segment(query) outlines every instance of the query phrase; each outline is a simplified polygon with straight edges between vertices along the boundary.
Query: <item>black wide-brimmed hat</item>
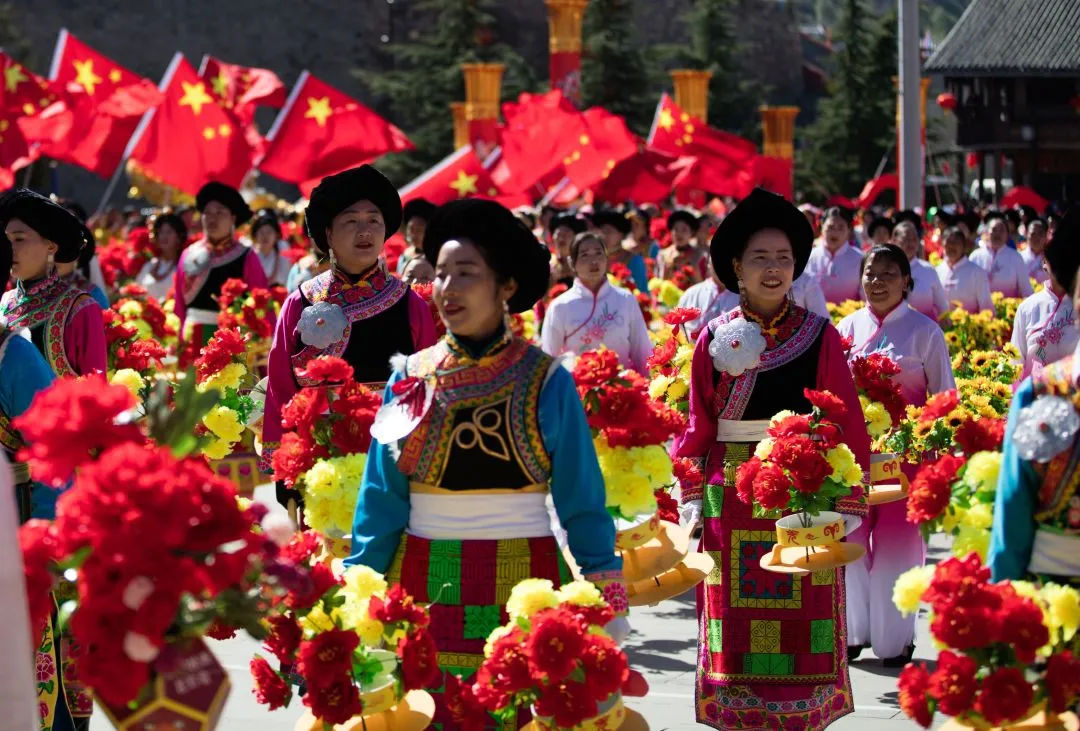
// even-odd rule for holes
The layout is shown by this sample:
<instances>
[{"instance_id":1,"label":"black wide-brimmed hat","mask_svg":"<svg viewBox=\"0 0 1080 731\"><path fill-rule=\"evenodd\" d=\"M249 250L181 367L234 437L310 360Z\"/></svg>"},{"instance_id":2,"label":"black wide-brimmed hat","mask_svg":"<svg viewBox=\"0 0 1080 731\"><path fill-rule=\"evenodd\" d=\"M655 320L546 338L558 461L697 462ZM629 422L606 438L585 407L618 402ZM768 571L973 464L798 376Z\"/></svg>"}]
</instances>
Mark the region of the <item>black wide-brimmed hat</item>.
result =
<instances>
[{"instance_id":1,"label":"black wide-brimmed hat","mask_svg":"<svg viewBox=\"0 0 1080 731\"><path fill-rule=\"evenodd\" d=\"M76 261L83 250L94 245L93 236L86 226L70 211L48 198L28 189L18 188L5 193L0 199L0 229L13 219L18 219L35 231L43 238L56 244L58 249L54 257L56 262L65 263Z\"/></svg>"},{"instance_id":2,"label":"black wide-brimmed hat","mask_svg":"<svg viewBox=\"0 0 1080 731\"><path fill-rule=\"evenodd\" d=\"M631 221L622 213L610 209L606 209L595 212L591 217L594 225L598 228L604 225L610 225L624 235L629 234L632 229Z\"/></svg>"},{"instance_id":3,"label":"black wide-brimmed hat","mask_svg":"<svg viewBox=\"0 0 1080 731\"><path fill-rule=\"evenodd\" d=\"M325 177L311 193L306 213L306 226L308 235L323 254L329 250L325 231L330 227L333 218L350 206L362 200L368 200L378 208L382 215L387 238L397 232L402 222L402 204L396 189L385 176L372 166L366 164L331 176Z\"/></svg>"},{"instance_id":4,"label":"black wide-brimmed hat","mask_svg":"<svg viewBox=\"0 0 1080 731\"><path fill-rule=\"evenodd\" d=\"M586 228L586 224L583 219L574 214L565 213L552 217L549 223L548 230L553 234L559 227L564 227L570 229L575 235L583 232Z\"/></svg>"},{"instance_id":5,"label":"black wide-brimmed hat","mask_svg":"<svg viewBox=\"0 0 1080 731\"><path fill-rule=\"evenodd\" d=\"M430 220L437 208L435 204L423 198L416 198L410 200L404 204L402 216L402 222L406 224L413 218L420 218L426 222Z\"/></svg>"},{"instance_id":6,"label":"black wide-brimmed hat","mask_svg":"<svg viewBox=\"0 0 1080 731\"><path fill-rule=\"evenodd\" d=\"M205 184L198 192L196 198L196 207L201 214L210 202L215 201L225 206L236 217L236 225L241 225L249 221L253 213L237 189L221 182L212 181Z\"/></svg>"},{"instance_id":7,"label":"black wide-brimmed hat","mask_svg":"<svg viewBox=\"0 0 1080 731\"><path fill-rule=\"evenodd\" d=\"M733 259L740 257L745 250L748 240L757 232L767 229L778 229L787 237L791 244L795 262L794 279L804 271L812 249L814 233L805 216L793 205L783 197L759 187L755 189L734 208L722 221L713 235L710 246L711 256L715 274L730 291L738 292L738 280L732 264Z\"/></svg>"},{"instance_id":8,"label":"black wide-brimmed hat","mask_svg":"<svg viewBox=\"0 0 1080 731\"><path fill-rule=\"evenodd\" d=\"M517 285L517 290L507 303L511 312L522 312L533 306L547 291L550 275L548 250L536 238L508 209L494 201L478 199L463 199L449 202L438 208L426 227L424 242L424 253L429 262L435 267L442 246L448 241L466 239L484 251L485 258L500 276L512 277Z\"/></svg>"},{"instance_id":9,"label":"black wide-brimmed hat","mask_svg":"<svg viewBox=\"0 0 1080 731\"><path fill-rule=\"evenodd\" d=\"M1054 278L1070 297L1074 293L1077 271L1080 266L1080 205L1073 207L1065 216L1045 250L1044 254Z\"/></svg>"},{"instance_id":10,"label":"black wide-brimmed hat","mask_svg":"<svg viewBox=\"0 0 1080 731\"><path fill-rule=\"evenodd\" d=\"M671 231L677 223L684 222L690 227L692 231L696 231L699 225L699 218L692 213L686 210L675 210L668 216L666 224L668 231Z\"/></svg>"}]
</instances>

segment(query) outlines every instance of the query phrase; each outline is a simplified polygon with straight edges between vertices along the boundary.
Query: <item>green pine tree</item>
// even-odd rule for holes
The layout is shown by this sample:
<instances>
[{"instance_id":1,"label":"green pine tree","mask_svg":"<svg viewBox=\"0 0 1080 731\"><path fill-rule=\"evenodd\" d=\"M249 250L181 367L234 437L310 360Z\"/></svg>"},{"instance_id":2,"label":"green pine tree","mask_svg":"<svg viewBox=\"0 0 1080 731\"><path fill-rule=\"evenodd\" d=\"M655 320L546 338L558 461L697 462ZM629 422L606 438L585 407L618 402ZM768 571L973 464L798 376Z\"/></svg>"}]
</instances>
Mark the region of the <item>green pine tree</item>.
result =
<instances>
[{"instance_id":1,"label":"green pine tree","mask_svg":"<svg viewBox=\"0 0 1080 731\"><path fill-rule=\"evenodd\" d=\"M634 23L634 3L630 0L591 0L586 11L583 30L582 93L585 106L601 106L613 113L623 116L631 129L640 134L647 133L652 120L656 99L650 92L650 80L655 72L648 60Z\"/></svg>"},{"instance_id":2,"label":"green pine tree","mask_svg":"<svg viewBox=\"0 0 1080 731\"><path fill-rule=\"evenodd\" d=\"M871 22L864 0L845 0L842 15L835 36L842 46L835 56L827 95L818 101L817 118L801 135L803 144L796 157L796 187L813 199L821 199L835 193L854 196L875 172L895 137L895 95L893 79L897 72L896 49L896 17L887 13L880 21Z\"/></svg>"},{"instance_id":3,"label":"green pine tree","mask_svg":"<svg viewBox=\"0 0 1080 731\"><path fill-rule=\"evenodd\" d=\"M395 70L374 72L359 69L354 72L378 95L385 99L389 119L408 135L417 148L411 152L385 156L378 165L396 185L404 184L436 163L453 150L453 122L449 107L451 102L464 100L464 81L460 64L474 62L499 62L507 64L502 86L502 99L515 99L519 93L536 89L536 76L523 58L506 44L498 42L496 20L488 10L493 4L492 0L420 0L418 11L433 19L430 29L414 42L390 44L386 49L395 61Z\"/></svg>"}]
</instances>

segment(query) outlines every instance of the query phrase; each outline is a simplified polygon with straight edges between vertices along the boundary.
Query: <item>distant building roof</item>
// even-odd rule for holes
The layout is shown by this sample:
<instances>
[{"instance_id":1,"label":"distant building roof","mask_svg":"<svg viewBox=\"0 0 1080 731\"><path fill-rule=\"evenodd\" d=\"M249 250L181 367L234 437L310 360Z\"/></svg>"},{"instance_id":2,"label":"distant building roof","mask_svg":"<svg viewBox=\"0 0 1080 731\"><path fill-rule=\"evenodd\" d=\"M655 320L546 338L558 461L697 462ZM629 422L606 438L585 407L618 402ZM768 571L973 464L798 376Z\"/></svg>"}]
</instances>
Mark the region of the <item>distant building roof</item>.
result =
<instances>
[{"instance_id":1,"label":"distant building roof","mask_svg":"<svg viewBox=\"0 0 1080 731\"><path fill-rule=\"evenodd\" d=\"M972 0L958 21L927 62L924 69L927 73L961 75L1080 75L1080 0Z\"/></svg>"}]
</instances>

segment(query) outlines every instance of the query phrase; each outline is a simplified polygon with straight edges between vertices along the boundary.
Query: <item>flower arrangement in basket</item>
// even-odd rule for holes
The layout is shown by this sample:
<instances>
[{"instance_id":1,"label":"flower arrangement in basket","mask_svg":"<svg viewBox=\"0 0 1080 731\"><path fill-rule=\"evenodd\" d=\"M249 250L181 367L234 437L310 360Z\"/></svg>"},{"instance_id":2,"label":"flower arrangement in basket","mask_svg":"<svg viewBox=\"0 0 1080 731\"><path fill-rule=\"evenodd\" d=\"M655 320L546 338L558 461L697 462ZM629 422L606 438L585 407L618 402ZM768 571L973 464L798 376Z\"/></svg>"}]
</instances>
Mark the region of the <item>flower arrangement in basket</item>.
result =
<instances>
[{"instance_id":1,"label":"flower arrangement in basket","mask_svg":"<svg viewBox=\"0 0 1080 731\"><path fill-rule=\"evenodd\" d=\"M361 725L374 723L377 716L387 728L426 729L435 710L433 699L421 689L439 685L442 675L437 663L435 643L428 631L430 619L426 609L416 604L400 585L388 586L382 575L365 566L342 568L339 562L326 563L322 537L313 531L296 534L283 551L293 563L310 573L310 579L283 597L276 612L267 621L270 631L264 648L278 659L281 669L276 671L265 658L257 654L249 663L257 701L272 710L288 706L293 696L292 686L302 683L306 688L302 703L310 710L298 723L297 729L319 729L360 719Z\"/></svg>"},{"instance_id":2,"label":"flower arrangement in basket","mask_svg":"<svg viewBox=\"0 0 1080 731\"><path fill-rule=\"evenodd\" d=\"M676 308L664 315L664 322L672 327L660 330L656 335L657 343L647 362L650 371L649 396L684 414L689 412L689 391L694 343L687 330L686 323L694 320L701 316L698 308Z\"/></svg>"},{"instance_id":3,"label":"flower arrangement in basket","mask_svg":"<svg viewBox=\"0 0 1080 731\"><path fill-rule=\"evenodd\" d=\"M861 497L863 473L850 449L839 441L841 435L838 421L847 413L844 404L830 392L805 389L803 393L813 406L811 414L796 414L788 411L780 412L771 419L767 437L760 442L751 458L739 466L736 472L736 488L740 501L752 506L758 517L776 516L777 545L761 559L763 568L780 571L813 571L849 563L860 557L864 551L860 545L840 542L846 533L842 515L830 510L837 500L851 496Z\"/></svg>"},{"instance_id":4,"label":"flower arrangement in basket","mask_svg":"<svg viewBox=\"0 0 1080 731\"><path fill-rule=\"evenodd\" d=\"M338 357L324 356L308 361L302 376L320 384L300 389L282 409L282 424L286 430L272 458L275 480L282 480L289 486L302 491L304 498L304 520L307 525L334 540L337 554L348 547L340 545L351 533L353 513L371 439L370 429L381 402L380 396L354 380L352 367Z\"/></svg>"},{"instance_id":5,"label":"flower arrangement in basket","mask_svg":"<svg viewBox=\"0 0 1080 731\"><path fill-rule=\"evenodd\" d=\"M485 646L485 658L470 686L447 673L448 705L457 724L464 729L478 731L491 723L489 713L504 723L515 723L520 709L531 708L534 718L531 729L620 728L630 718L639 723L641 717L623 705L623 691L630 687L632 676L625 653L602 629L615 616L598 589L587 581L576 581L555 590L549 580L527 579L513 587L507 605L509 623L492 631Z\"/></svg>"},{"instance_id":6,"label":"flower arrangement in basket","mask_svg":"<svg viewBox=\"0 0 1080 731\"><path fill-rule=\"evenodd\" d=\"M273 324L286 293L283 287L275 287L271 289L251 287L241 279L232 278L225 281L218 297L219 308L218 323L219 328L236 330L246 337L249 358L248 365L252 367L261 360L265 359L270 347L270 340L273 334Z\"/></svg>"},{"instance_id":7,"label":"flower arrangement in basket","mask_svg":"<svg viewBox=\"0 0 1080 731\"><path fill-rule=\"evenodd\" d=\"M255 381L246 364L246 337L236 330L219 328L203 348L194 363L197 390L202 393L216 391L219 395L218 403L202 417L202 431L215 437L203 446L202 453L211 460L222 460L232 454L242 440L246 428L255 411L255 404L249 393Z\"/></svg>"},{"instance_id":8,"label":"flower arrangement in basket","mask_svg":"<svg viewBox=\"0 0 1080 731\"><path fill-rule=\"evenodd\" d=\"M958 389L935 394L921 407L908 407L906 416L895 429L875 443L875 448L903 455L908 462L917 463L933 459L934 455L951 451L956 445L965 444L964 453L972 454L976 451L996 449L1001 444L1005 425L1004 415L997 417L990 415L998 412L989 400L998 398L998 388L987 382L985 391L980 392L980 381L959 383Z\"/></svg>"},{"instance_id":9,"label":"flower arrangement in basket","mask_svg":"<svg viewBox=\"0 0 1080 731\"><path fill-rule=\"evenodd\" d=\"M899 678L900 708L922 726L929 728L935 711L954 717L958 726L985 728L1014 725L1040 712L1055 717L1071 708L1080 696L1080 658L1076 658L1076 633L1080 617L1080 596L1074 588L1048 584L1038 588L1024 581L989 583L989 569L983 567L977 555L972 554L963 559L951 558L935 566L917 567L900 576L894 588L894 603L904 614L916 611L921 601L931 605L930 633L942 648L935 671L930 672L924 663L907 665Z\"/></svg>"},{"instance_id":10,"label":"flower arrangement in basket","mask_svg":"<svg viewBox=\"0 0 1080 731\"><path fill-rule=\"evenodd\" d=\"M652 603L677 595L704 579L708 569L700 573L706 562L704 554L689 554L689 534L686 528L662 521L657 513L656 488L671 486L675 481L672 462L662 445L685 427L685 418L677 411L649 398L645 379L632 370L620 370L617 354L605 349L582 353L575 366L573 375L584 406L605 485L607 510L617 522L616 548L623 556L623 569L631 604Z\"/></svg>"},{"instance_id":11,"label":"flower arrangement in basket","mask_svg":"<svg viewBox=\"0 0 1080 731\"><path fill-rule=\"evenodd\" d=\"M127 389L93 378L60 381L40 395L17 423L30 444L23 455L40 481L56 486L74 480L57 502L55 522L30 520L20 530L27 593L35 632L51 631L52 591L62 600L55 631L67 626L79 652L74 654L78 680L89 688L117 727L134 728L152 707L162 723L202 722L212 729L229 688L227 675L200 639L241 627L258 639L265 634L259 620L272 606L266 592L281 573L274 539L291 534L292 526L266 517L266 509L242 509L231 484L213 474L196 454L199 447L191 429L214 398L197 395L176 404L156 403L159 390L150 398L147 423L150 438L130 419L136 402ZM73 592L60 592L65 580L73 584Z\"/></svg>"},{"instance_id":12,"label":"flower arrangement in basket","mask_svg":"<svg viewBox=\"0 0 1080 731\"><path fill-rule=\"evenodd\" d=\"M867 430L872 439L879 440L901 421L905 412L905 404L898 384L892 378L900 373L900 366L883 352L857 356L851 360L851 368ZM901 456L888 452L875 452L871 457L870 483L868 487L868 503L877 504L901 499L906 495L908 487L907 480L900 468Z\"/></svg>"}]
</instances>

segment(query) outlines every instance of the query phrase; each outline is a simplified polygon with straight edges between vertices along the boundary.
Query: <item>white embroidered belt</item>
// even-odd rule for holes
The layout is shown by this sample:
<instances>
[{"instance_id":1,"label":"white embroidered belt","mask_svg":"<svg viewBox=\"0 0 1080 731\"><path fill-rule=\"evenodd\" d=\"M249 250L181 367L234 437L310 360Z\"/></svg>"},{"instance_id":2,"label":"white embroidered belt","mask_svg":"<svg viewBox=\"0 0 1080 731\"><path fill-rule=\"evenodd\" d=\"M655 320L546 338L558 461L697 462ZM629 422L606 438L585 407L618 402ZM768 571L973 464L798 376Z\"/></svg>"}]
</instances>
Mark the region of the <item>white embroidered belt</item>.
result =
<instances>
[{"instance_id":1,"label":"white embroidered belt","mask_svg":"<svg viewBox=\"0 0 1080 731\"><path fill-rule=\"evenodd\" d=\"M541 537L553 535L547 504L548 493L537 492L482 494L487 491L474 491L461 495L434 494L410 490L410 512L408 533L422 538L436 540L458 539L488 540Z\"/></svg>"},{"instance_id":2,"label":"white embroidered belt","mask_svg":"<svg viewBox=\"0 0 1080 731\"><path fill-rule=\"evenodd\" d=\"M186 310L185 319L185 323L204 325L217 325L219 312L204 309L194 308Z\"/></svg>"},{"instance_id":3,"label":"white embroidered belt","mask_svg":"<svg viewBox=\"0 0 1080 731\"><path fill-rule=\"evenodd\" d=\"M718 419L716 441L721 442L748 443L761 441L767 437L767 431L770 424L770 420L738 420Z\"/></svg>"},{"instance_id":4,"label":"white embroidered belt","mask_svg":"<svg viewBox=\"0 0 1080 731\"><path fill-rule=\"evenodd\" d=\"M1060 534L1041 528L1036 530L1028 569L1031 573L1073 577L1080 576L1080 536Z\"/></svg>"}]
</instances>

